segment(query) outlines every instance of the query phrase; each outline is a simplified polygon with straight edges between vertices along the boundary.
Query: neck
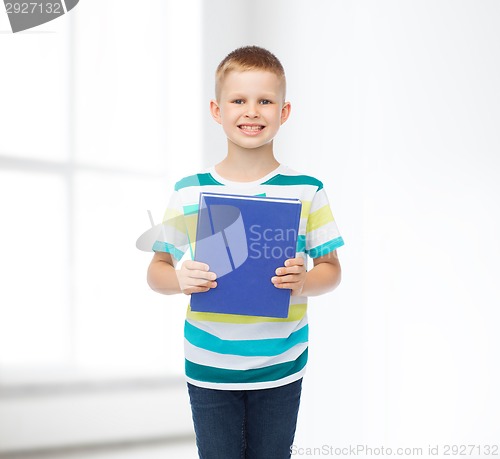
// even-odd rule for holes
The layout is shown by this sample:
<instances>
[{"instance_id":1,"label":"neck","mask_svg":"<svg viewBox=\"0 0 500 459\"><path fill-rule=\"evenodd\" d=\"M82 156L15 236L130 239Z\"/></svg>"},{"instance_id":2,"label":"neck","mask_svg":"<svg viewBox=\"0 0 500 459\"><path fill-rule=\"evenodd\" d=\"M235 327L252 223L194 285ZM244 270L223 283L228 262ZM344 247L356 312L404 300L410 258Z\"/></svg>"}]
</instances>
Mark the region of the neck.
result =
<instances>
[{"instance_id":1,"label":"neck","mask_svg":"<svg viewBox=\"0 0 500 459\"><path fill-rule=\"evenodd\" d=\"M225 159L216 165L216 169L219 174L225 178L236 181L254 181L266 175L278 167L279 163L274 156L272 142L254 149L248 149L242 148L228 140L228 153Z\"/></svg>"}]
</instances>

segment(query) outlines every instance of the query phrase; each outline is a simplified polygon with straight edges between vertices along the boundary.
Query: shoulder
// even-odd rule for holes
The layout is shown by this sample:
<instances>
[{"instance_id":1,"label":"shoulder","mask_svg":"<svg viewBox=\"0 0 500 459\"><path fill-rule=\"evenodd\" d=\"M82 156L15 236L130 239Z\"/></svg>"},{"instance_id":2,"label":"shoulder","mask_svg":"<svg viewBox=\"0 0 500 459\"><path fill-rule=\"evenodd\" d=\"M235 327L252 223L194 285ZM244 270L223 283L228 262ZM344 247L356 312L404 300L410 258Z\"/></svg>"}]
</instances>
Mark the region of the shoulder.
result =
<instances>
[{"instance_id":1,"label":"shoulder","mask_svg":"<svg viewBox=\"0 0 500 459\"><path fill-rule=\"evenodd\" d=\"M266 182L263 184L268 185L297 185L310 186L316 188L316 191L323 189L323 183L318 179L310 175L303 174L287 166L282 165L278 173Z\"/></svg>"},{"instance_id":2,"label":"shoulder","mask_svg":"<svg viewBox=\"0 0 500 459\"><path fill-rule=\"evenodd\" d=\"M197 187L209 185L220 185L208 170L202 172L187 176L176 182L174 187L175 191L179 191L186 188L193 187Z\"/></svg>"}]
</instances>

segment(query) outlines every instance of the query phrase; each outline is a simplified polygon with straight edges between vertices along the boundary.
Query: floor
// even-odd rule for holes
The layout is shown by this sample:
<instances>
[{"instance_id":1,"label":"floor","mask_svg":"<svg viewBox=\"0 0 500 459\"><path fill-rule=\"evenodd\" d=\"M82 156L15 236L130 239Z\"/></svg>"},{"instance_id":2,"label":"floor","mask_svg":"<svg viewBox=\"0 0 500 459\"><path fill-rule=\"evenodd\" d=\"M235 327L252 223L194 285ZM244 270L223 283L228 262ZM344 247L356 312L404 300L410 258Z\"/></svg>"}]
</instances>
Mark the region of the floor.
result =
<instances>
[{"instance_id":1,"label":"floor","mask_svg":"<svg viewBox=\"0 0 500 459\"><path fill-rule=\"evenodd\" d=\"M194 459L198 458L195 443L181 442L170 444L166 443L160 444L136 446L128 446L102 449L80 450L69 451L65 453L47 452L42 454L22 455L4 455L0 454L0 459Z\"/></svg>"}]
</instances>

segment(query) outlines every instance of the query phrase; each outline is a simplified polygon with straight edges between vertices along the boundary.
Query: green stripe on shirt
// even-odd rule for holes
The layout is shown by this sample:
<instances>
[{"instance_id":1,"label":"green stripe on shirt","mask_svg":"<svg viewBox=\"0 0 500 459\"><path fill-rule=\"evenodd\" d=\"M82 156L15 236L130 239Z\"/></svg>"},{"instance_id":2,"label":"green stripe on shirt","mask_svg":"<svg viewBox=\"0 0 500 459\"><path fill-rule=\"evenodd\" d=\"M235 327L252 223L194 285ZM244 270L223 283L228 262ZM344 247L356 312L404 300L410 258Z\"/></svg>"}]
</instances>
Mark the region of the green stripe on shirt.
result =
<instances>
[{"instance_id":1,"label":"green stripe on shirt","mask_svg":"<svg viewBox=\"0 0 500 459\"><path fill-rule=\"evenodd\" d=\"M312 185L318 187L317 192L323 188L323 183L317 179L313 177L305 175L286 175L278 174L267 181L260 185Z\"/></svg>"},{"instance_id":2,"label":"green stripe on shirt","mask_svg":"<svg viewBox=\"0 0 500 459\"><path fill-rule=\"evenodd\" d=\"M296 360L254 369L242 370L225 369L202 365L197 364L186 359L185 366L186 376L194 380L215 383L254 383L279 380L299 372L305 367L308 357L308 349L306 349Z\"/></svg>"},{"instance_id":3,"label":"green stripe on shirt","mask_svg":"<svg viewBox=\"0 0 500 459\"><path fill-rule=\"evenodd\" d=\"M175 184L175 190L178 191L182 189L187 187L198 186L215 185L219 185L223 186L223 184L215 180L210 173L201 173L186 177L181 180Z\"/></svg>"},{"instance_id":4,"label":"green stripe on shirt","mask_svg":"<svg viewBox=\"0 0 500 459\"><path fill-rule=\"evenodd\" d=\"M193 214L197 214L199 210L199 205L197 204L192 204L194 205L189 205L183 206L183 212L185 216L191 215Z\"/></svg>"}]
</instances>

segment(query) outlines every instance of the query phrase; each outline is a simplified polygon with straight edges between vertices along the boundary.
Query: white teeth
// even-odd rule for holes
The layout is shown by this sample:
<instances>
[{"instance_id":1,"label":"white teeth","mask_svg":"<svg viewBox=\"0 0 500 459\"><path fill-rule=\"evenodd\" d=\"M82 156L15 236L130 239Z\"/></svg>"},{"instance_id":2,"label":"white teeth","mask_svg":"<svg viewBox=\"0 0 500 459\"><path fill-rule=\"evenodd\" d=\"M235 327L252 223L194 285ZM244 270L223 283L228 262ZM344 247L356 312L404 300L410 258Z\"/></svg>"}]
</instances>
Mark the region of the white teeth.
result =
<instances>
[{"instance_id":1,"label":"white teeth","mask_svg":"<svg viewBox=\"0 0 500 459\"><path fill-rule=\"evenodd\" d=\"M263 129L263 126L255 125L240 125L242 126L238 126L242 129L252 131L258 131Z\"/></svg>"}]
</instances>

